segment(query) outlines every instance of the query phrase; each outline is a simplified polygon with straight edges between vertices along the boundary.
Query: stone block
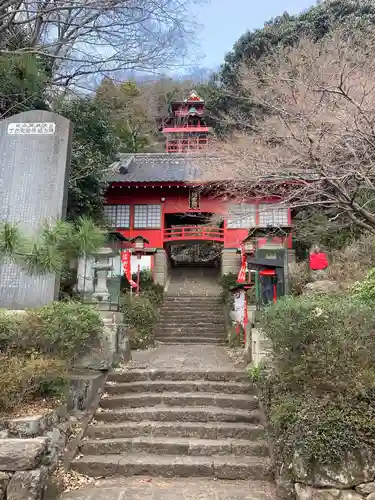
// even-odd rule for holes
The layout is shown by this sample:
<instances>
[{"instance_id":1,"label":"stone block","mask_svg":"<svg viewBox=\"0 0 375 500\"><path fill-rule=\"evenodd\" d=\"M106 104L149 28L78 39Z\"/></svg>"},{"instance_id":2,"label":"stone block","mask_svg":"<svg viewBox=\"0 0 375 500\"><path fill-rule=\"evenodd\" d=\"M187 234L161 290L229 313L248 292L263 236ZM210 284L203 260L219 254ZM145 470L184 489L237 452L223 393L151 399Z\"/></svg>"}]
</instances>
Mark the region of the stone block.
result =
<instances>
[{"instance_id":1,"label":"stone block","mask_svg":"<svg viewBox=\"0 0 375 500\"><path fill-rule=\"evenodd\" d=\"M47 427L47 420L46 416L42 415L31 415L33 416L28 416L12 419L8 421L8 428L10 435L25 438L29 438L33 437L40 436L44 433Z\"/></svg>"},{"instance_id":2,"label":"stone block","mask_svg":"<svg viewBox=\"0 0 375 500\"><path fill-rule=\"evenodd\" d=\"M303 484L295 483L295 489L297 500L363 500L361 496L353 490L343 490L331 488L315 488Z\"/></svg>"},{"instance_id":3,"label":"stone block","mask_svg":"<svg viewBox=\"0 0 375 500\"><path fill-rule=\"evenodd\" d=\"M68 407L70 410L81 411L88 409L91 404L101 385L103 378L103 374L95 372L74 372L71 374L70 385L70 389L68 399Z\"/></svg>"},{"instance_id":4,"label":"stone block","mask_svg":"<svg viewBox=\"0 0 375 500\"><path fill-rule=\"evenodd\" d=\"M7 473L4 472L0 472L0 500L4 500L6 498L5 496L7 488L11 475Z\"/></svg>"},{"instance_id":5,"label":"stone block","mask_svg":"<svg viewBox=\"0 0 375 500\"><path fill-rule=\"evenodd\" d=\"M306 284L304 288L304 294L310 296L317 295L334 294L339 292L339 287L337 282L326 279L322 279Z\"/></svg>"},{"instance_id":6,"label":"stone block","mask_svg":"<svg viewBox=\"0 0 375 500\"><path fill-rule=\"evenodd\" d=\"M364 451L356 454L348 453L347 457L340 463L332 465L319 464L319 467L312 468L308 461L305 460L299 450L295 450L292 462L292 472L297 482L317 488L327 488L343 490L348 489L367 482L373 481L375 476L375 464L370 454Z\"/></svg>"},{"instance_id":7,"label":"stone block","mask_svg":"<svg viewBox=\"0 0 375 500\"><path fill-rule=\"evenodd\" d=\"M37 235L43 222L64 218L66 210L67 192L67 180L70 158L72 126L69 120L54 113L40 110L35 110L15 115L0 122L0 212L4 221L19 224L20 228L26 230L31 237ZM15 263L0 263L0 306L12 309L22 309L41 306L49 303L57 297L58 287L58 277L54 275L31 276Z\"/></svg>"},{"instance_id":8,"label":"stone block","mask_svg":"<svg viewBox=\"0 0 375 500\"><path fill-rule=\"evenodd\" d=\"M0 439L0 471L15 471L28 470L37 468L40 464L47 447L47 438L21 439L10 439Z\"/></svg>"},{"instance_id":9,"label":"stone block","mask_svg":"<svg viewBox=\"0 0 375 500\"><path fill-rule=\"evenodd\" d=\"M374 499L375 497L375 483L373 480L372 482L364 483L358 485L355 489L359 494L363 495L367 495L374 494ZM373 498L369 499L372 500L373 500Z\"/></svg>"},{"instance_id":10,"label":"stone block","mask_svg":"<svg viewBox=\"0 0 375 500\"><path fill-rule=\"evenodd\" d=\"M57 465L60 454L63 452L66 444L66 434L62 428L56 427L46 433L45 436L47 439L47 447L46 452L42 459L42 463L47 466L51 469L54 469Z\"/></svg>"},{"instance_id":11,"label":"stone block","mask_svg":"<svg viewBox=\"0 0 375 500\"><path fill-rule=\"evenodd\" d=\"M47 477L47 469L43 467L38 469L34 470L16 472L12 477L7 488L7 500L42 500L43 492L46 485Z\"/></svg>"}]
</instances>

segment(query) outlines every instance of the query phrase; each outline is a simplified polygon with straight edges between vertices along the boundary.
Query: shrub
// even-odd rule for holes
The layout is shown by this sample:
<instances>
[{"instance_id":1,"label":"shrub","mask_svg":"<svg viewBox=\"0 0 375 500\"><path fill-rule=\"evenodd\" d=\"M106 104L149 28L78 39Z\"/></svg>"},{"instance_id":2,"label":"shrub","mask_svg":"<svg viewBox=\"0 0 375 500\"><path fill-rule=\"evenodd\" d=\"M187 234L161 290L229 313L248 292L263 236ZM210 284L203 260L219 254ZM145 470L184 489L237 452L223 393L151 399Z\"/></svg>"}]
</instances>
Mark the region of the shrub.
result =
<instances>
[{"instance_id":1,"label":"shrub","mask_svg":"<svg viewBox=\"0 0 375 500\"><path fill-rule=\"evenodd\" d=\"M103 324L99 312L92 307L75 301L68 301L66 302L54 302L49 305L37 309L29 310L27 319L32 328L33 334L39 346L40 352L57 356L63 358L72 359L82 354L84 350L97 343L103 329Z\"/></svg>"},{"instance_id":2,"label":"shrub","mask_svg":"<svg viewBox=\"0 0 375 500\"><path fill-rule=\"evenodd\" d=\"M277 460L289 464L295 450L313 467L317 462L334 464L339 462L349 453L355 453L360 449L373 452L373 437L375 429L375 313L371 303L364 303L354 296L336 297L323 296L310 298L303 297L286 297L263 311L260 324L271 342L272 352L271 369L255 374L269 419Z\"/></svg>"},{"instance_id":3,"label":"shrub","mask_svg":"<svg viewBox=\"0 0 375 500\"><path fill-rule=\"evenodd\" d=\"M1 367L0 376L0 412L5 412L34 399L55 396L61 397L65 391L67 382L66 375L66 366L63 361L56 359L32 355L28 357L20 356L6 356L2 355L0 358Z\"/></svg>"},{"instance_id":4,"label":"shrub","mask_svg":"<svg viewBox=\"0 0 375 500\"><path fill-rule=\"evenodd\" d=\"M25 322L23 314L5 309L0 309L0 352L4 352L8 350L11 346L16 338L18 338L24 327Z\"/></svg>"},{"instance_id":5,"label":"shrub","mask_svg":"<svg viewBox=\"0 0 375 500\"><path fill-rule=\"evenodd\" d=\"M221 277L219 283L222 290L221 293L221 298L224 303L228 303L231 297L231 294L230 289L237 284L237 275L233 273L227 273Z\"/></svg>"},{"instance_id":6,"label":"shrub","mask_svg":"<svg viewBox=\"0 0 375 500\"><path fill-rule=\"evenodd\" d=\"M270 422L277 453L279 459L289 463L294 450L298 450L299 455L303 456L312 469L316 463L323 464L339 464L344 460L348 453L365 452L374 453L373 438L375 430L375 394L359 396L349 400L339 395L333 399L329 394L323 397L297 397L290 394L273 402Z\"/></svg>"},{"instance_id":7,"label":"shrub","mask_svg":"<svg viewBox=\"0 0 375 500\"><path fill-rule=\"evenodd\" d=\"M375 302L375 268L372 268L367 275L365 279L354 284L352 291L353 296L364 302Z\"/></svg>"},{"instance_id":8,"label":"shrub","mask_svg":"<svg viewBox=\"0 0 375 500\"><path fill-rule=\"evenodd\" d=\"M145 348L153 343L153 336L152 335L154 326L158 318L158 311L152 304L149 299L141 296L130 296L126 295L122 304L121 309L124 314L124 323L130 327L131 331L131 346L133 349L140 348Z\"/></svg>"},{"instance_id":9,"label":"shrub","mask_svg":"<svg viewBox=\"0 0 375 500\"><path fill-rule=\"evenodd\" d=\"M280 375L292 391L303 392L307 391L315 393L350 391L355 393L365 388L375 379L371 364L375 367L375 312L372 307L351 297L339 297L321 296L312 298L303 296L296 298L285 298L269 308L265 309L261 317L261 325L271 342L275 365Z\"/></svg>"},{"instance_id":10,"label":"shrub","mask_svg":"<svg viewBox=\"0 0 375 500\"><path fill-rule=\"evenodd\" d=\"M244 336L244 327L241 325L232 325L227 338L228 343L231 348L238 347L244 347L245 343Z\"/></svg>"},{"instance_id":11,"label":"shrub","mask_svg":"<svg viewBox=\"0 0 375 500\"><path fill-rule=\"evenodd\" d=\"M145 289L140 293L143 297L148 299L156 308L160 308L162 306L164 293L164 289L161 285L152 283L151 286Z\"/></svg>"},{"instance_id":12,"label":"shrub","mask_svg":"<svg viewBox=\"0 0 375 500\"><path fill-rule=\"evenodd\" d=\"M8 333L3 335L8 335L8 348L12 351L25 353L30 352L37 352L54 357L66 359L72 361L86 349L95 344L102 332L103 324L98 311L88 305L73 301L54 302L44 307L26 310L24 314L17 315L9 324ZM0 309L0 326L10 314L6 311Z\"/></svg>"},{"instance_id":13,"label":"shrub","mask_svg":"<svg viewBox=\"0 0 375 500\"><path fill-rule=\"evenodd\" d=\"M298 296L302 294L305 286L309 281L309 271L307 262L302 262L298 263L291 263L289 266L288 274L289 294L294 296Z\"/></svg>"}]
</instances>

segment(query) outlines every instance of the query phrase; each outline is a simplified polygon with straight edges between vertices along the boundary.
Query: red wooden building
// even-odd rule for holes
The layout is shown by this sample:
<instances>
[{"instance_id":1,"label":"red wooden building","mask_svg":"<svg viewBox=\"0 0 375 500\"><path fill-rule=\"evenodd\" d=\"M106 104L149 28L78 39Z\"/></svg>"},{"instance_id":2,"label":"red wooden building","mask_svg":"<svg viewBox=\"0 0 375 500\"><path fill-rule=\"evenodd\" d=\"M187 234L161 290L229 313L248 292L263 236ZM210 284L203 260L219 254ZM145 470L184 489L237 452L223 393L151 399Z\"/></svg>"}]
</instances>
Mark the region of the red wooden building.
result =
<instances>
[{"instance_id":1,"label":"red wooden building","mask_svg":"<svg viewBox=\"0 0 375 500\"><path fill-rule=\"evenodd\" d=\"M251 228L272 226L286 226L291 224L291 215L287 208L278 206L276 199L262 199L257 197L239 202L234 199L228 201L219 198L197 184L201 169L199 157L208 145L210 130L204 120L204 101L193 91L185 101L172 103L170 116L166 118L162 129L166 139L166 152L155 154L123 154L113 166L114 174L110 177L105 208L105 214L111 225L129 239L139 235L146 237L149 242L146 246L150 256L148 261L154 270L157 281L165 282L171 246L190 242L211 241L222 244L222 272L238 272L240 265L239 247ZM212 220L221 221L213 225ZM210 158L206 154L205 161Z\"/></svg>"}]
</instances>

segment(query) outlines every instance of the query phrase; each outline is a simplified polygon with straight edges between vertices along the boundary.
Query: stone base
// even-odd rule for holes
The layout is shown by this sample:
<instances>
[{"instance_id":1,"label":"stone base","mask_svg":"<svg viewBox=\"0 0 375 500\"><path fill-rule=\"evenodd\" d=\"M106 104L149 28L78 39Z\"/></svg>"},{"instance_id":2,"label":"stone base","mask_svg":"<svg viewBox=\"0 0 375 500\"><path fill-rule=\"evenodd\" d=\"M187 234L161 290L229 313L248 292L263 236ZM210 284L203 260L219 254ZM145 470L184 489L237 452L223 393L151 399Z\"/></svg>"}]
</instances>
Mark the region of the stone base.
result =
<instances>
[{"instance_id":1,"label":"stone base","mask_svg":"<svg viewBox=\"0 0 375 500\"><path fill-rule=\"evenodd\" d=\"M104 328L104 333L99 345L95 346L86 354L75 363L74 368L102 371L107 370L115 364L122 362L128 362L131 358L131 354L130 343L127 328L122 322L123 316L121 312L105 311L100 311L103 320Z\"/></svg>"},{"instance_id":2,"label":"stone base","mask_svg":"<svg viewBox=\"0 0 375 500\"><path fill-rule=\"evenodd\" d=\"M221 274L224 275L228 273L232 273L236 274L240 271L241 263L241 258L240 254L238 254L236 249L222 249L222 259Z\"/></svg>"},{"instance_id":3,"label":"stone base","mask_svg":"<svg viewBox=\"0 0 375 500\"><path fill-rule=\"evenodd\" d=\"M154 259L154 279L156 284L160 284L161 286L165 287L168 279L168 272L169 268L168 261L166 253L164 249L158 249L155 254Z\"/></svg>"},{"instance_id":4,"label":"stone base","mask_svg":"<svg viewBox=\"0 0 375 500\"><path fill-rule=\"evenodd\" d=\"M257 364L261 362L266 360L269 356L270 350L268 341L265 336L263 332L257 328L252 328L251 333L251 351L252 355L251 359L252 363Z\"/></svg>"}]
</instances>

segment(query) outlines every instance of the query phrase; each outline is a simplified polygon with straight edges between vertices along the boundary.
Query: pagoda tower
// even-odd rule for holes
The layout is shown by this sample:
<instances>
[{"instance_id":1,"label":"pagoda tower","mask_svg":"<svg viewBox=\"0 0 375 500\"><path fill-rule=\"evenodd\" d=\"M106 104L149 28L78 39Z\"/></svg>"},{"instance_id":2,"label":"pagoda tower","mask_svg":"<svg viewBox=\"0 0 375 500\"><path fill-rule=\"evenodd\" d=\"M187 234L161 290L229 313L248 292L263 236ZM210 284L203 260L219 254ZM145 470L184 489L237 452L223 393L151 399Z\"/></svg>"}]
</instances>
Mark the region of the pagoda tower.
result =
<instances>
[{"instance_id":1,"label":"pagoda tower","mask_svg":"<svg viewBox=\"0 0 375 500\"><path fill-rule=\"evenodd\" d=\"M193 90L184 101L173 101L170 106L169 115L164 121L162 131L165 136L166 142L166 153L186 153L199 151L207 148L210 129L207 125L204 118L205 106L204 100Z\"/></svg>"}]
</instances>

